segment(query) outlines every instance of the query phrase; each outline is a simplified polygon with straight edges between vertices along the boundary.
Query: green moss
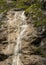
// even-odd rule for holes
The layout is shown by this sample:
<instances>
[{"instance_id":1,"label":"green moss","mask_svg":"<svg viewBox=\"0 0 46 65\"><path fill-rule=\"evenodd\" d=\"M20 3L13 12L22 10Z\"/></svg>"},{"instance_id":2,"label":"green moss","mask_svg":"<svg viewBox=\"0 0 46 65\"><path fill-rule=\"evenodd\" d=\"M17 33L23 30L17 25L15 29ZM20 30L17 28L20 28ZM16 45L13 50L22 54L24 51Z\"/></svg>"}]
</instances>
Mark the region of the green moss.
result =
<instances>
[{"instance_id":1,"label":"green moss","mask_svg":"<svg viewBox=\"0 0 46 65\"><path fill-rule=\"evenodd\" d=\"M18 0L20 1L16 2L16 8L19 8L26 9L30 6L25 4L25 2L28 2L28 0Z\"/></svg>"},{"instance_id":2,"label":"green moss","mask_svg":"<svg viewBox=\"0 0 46 65\"><path fill-rule=\"evenodd\" d=\"M35 21L34 24L36 27L43 25L45 25L46 23L46 18L43 18L43 19L39 21Z\"/></svg>"},{"instance_id":3,"label":"green moss","mask_svg":"<svg viewBox=\"0 0 46 65\"><path fill-rule=\"evenodd\" d=\"M9 4L7 4L6 0L1 0L0 3L0 13L4 12L5 10L9 10L11 8L20 8L24 9L29 8L27 7L29 6L24 3L28 1L29 0L23 0L13 1Z\"/></svg>"},{"instance_id":4,"label":"green moss","mask_svg":"<svg viewBox=\"0 0 46 65\"><path fill-rule=\"evenodd\" d=\"M39 26L44 25L46 24L46 17L45 19L43 14L44 13L41 9L42 7L42 3L41 5L40 0L34 0L34 2L35 3L31 4L30 0L16 0L18 1L13 0L13 2L9 4L7 4L6 0L0 0L0 13L5 12L12 8L20 8L25 9L26 14L30 15L32 19L34 22L33 22L35 26Z\"/></svg>"},{"instance_id":5,"label":"green moss","mask_svg":"<svg viewBox=\"0 0 46 65\"><path fill-rule=\"evenodd\" d=\"M6 0L0 0L0 13L4 12L5 10L9 10L11 8L20 8L25 9L29 7L29 5L24 4L26 3L30 4L30 0L29 1L27 0L19 0L17 1L13 0L9 5Z\"/></svg>"},{"instance_id":6,"label":"green moss","mask_svg":"<svg viewBox=\"0 0 46 65\"><path fill-rule=\"evenodd\" d=\"M15 7L16 5L16 1L14 1L11 3L7 4L6 0L0 0L0 13L7 11L10 9ZM12 6L13 6L13 7L12 8Z\"/></svg>"},{"instance_id":7,"label":"green moss","mask_svg":"<svg viewBox=\"0 0 46 65\"><path fill-rule=\"evenodd\" d=\"M14 0L12 1L12 3L9 4L7 4L6 0L0 0L0 8L3 7L3 10L0 9L1 10L0 13L3 12L5 8L7 10L9 7L14 8L15 6L17 8L27 9L27 11L30 10L30 7L29 6L31 5L31 1L30 0L28 1L28 0L18 0L16 1ZM35 5L33 5L33 9L35 7ZM13 7L10 6L11 4ZM6 7L6 6L8 6ZM31 12L29 11L29 12ZM9 5L9 6L8 5ZM32 6L31 7L32 7ZM28 7L29 7L29 8ZM28 8L28 9L27 8Z\"/></svg>"},{"instance_id":8,"label":"green moss","mask_svg":"<svg viewBox=\"0 0 46 65\"><path fill-rule=\"evenodd\" d=\"M13 0L12 5L16 6L16 1L14 1Z\"/></svg>"},{"instance_id":9,"label":"green moss","mask_svg":"<svg viewBox=\"0 0 46 65\"><path fill-rule=\"evenodd\" d=\"M27 9L26 10L26 14L29 14L31 17L35 26L39 26L44 25L46 24L46 18L44 16L44 11L41 10L42 4L38 3L34 4L33 4Z\"/></svg>"},{"instance_id":10,"label":"green moss","mask_svg":"<svg viewBox=\"0 0 46 65\"><path fill-rule=\"evenodd\" d=\"M33 13L36 13L37 12L40 7L41 9L41 4L37 3L36 4L32 4L27 10L26 8L26 13L31 13L29 12Z\"/></svg>"}]
</instances>

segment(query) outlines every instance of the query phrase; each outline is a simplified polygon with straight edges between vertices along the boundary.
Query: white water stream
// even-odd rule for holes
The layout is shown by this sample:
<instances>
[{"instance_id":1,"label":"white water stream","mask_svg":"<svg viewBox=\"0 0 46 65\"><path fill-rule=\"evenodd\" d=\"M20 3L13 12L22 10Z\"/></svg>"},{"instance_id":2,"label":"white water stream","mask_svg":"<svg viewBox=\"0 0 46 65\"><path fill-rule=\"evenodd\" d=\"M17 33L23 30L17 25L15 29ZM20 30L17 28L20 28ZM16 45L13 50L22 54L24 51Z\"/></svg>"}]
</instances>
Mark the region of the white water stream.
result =
<instances>
[{"instance_id":1,"label":"white water stream","mask_svg":"<svg viewBox=\"0 0 46 65\"><path fill-rule=\"evenodd\" d=\"M24 24L20 26L21 30L21 31L17 38L17 45L15 46L14 53L13 64L11 65L23 65L20 58L21 54L22 53L18 53L21 52L21 46L22 42L21 44L21 38L22 40L25 30L26 32L27 24ZM21 17L23 24L25 22L26 23L24 12L23 11Z\"/></svg>"},{"instance_id":2,"label":"white water stream","mask_svg":"<svg viewBox=\"0 0 46 65\"><path fill-rule=\"evenodd\" d=\"M17 23L18 27L19 30L20 28L19 34L18 32L17 40L14 50L14 55L12 65L23 65L20 58L21 54L21 43L22 45L21 41L23 37L27 27L26 18L24 14L24 11L20 12L19 10L19 12L15 12L14 17L11 18L11 15L7 17L9 18L8 23L9 21L8 25L8 29L9 31L9 26L15 26L16 22L19 23L18 25ZM10 44L10 36L8 34L8 38L9 44ZM7 53L10 47L10 45L9 46L8 44L7 51ZM15 39L14 35L13 38L14 39ZM14 21L14 25L13 23ZM20 26L19 24L20 24L21 24ZM17 20L18 20L18 21L17 22Z\"/></svg>"}]
</instances>

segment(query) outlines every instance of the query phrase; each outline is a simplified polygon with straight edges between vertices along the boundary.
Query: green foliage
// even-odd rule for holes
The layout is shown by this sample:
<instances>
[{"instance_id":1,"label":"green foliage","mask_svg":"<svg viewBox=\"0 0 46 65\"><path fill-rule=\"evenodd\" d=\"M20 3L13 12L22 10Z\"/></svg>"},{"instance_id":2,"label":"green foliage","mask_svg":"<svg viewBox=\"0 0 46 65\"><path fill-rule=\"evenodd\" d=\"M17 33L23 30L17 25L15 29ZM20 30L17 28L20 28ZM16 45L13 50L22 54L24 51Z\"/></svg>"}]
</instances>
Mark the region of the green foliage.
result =
<instances>
[{"instance_id":1,"label":"green foliage","mask_svg":"<svg viewBox=\"0 0 46 65\"><path fill-rule=\"evenodd\" d=\"M35 27L36 26L40 26L46 24L46 19L43 14L44 12L40 9L42 8L42 4L41 4L40 0L34 0L34 2L35 3L31 4L31 0L15 0L17 1L13 0L12 1L11 3L7 3L7 1L5 0L0 0L0 13L5 12L12 8L20 8L25 9L26 15L27 13L30 17L31 15L31 17L34 22Z\"/></svg>"},{"instance_id":2,"label":"green foliage","mask_svg":"<svg viewBox=\"0 0 46 65\"><path fill-rule=\"evenodd\" d=\"M44 15L44 11L40 8L42 8L42 4L38 3L34 4L33 4L27 9L26 10L26 14L29 14L31 17L35 26L39 26L44 25L46 24L46 19Z\"/></svg>"},{"instance_id":3,"label":"green foliage","mask_svg":"<svg viewBox=\"0 0 46 65\"><path fill-rule=\"evenodd\" d=\"M26 0L18 0L18 2L16 2L16 8L20 8L24 9L28 8L29 5L24 4L30 1Z\"/></svg>"},{"instance_id":4,"label":"green foliage","mask_svg":"<svg viewBox=\"0 0 46 65\"><path fill-rule=\"evenodd\" d=\"M30 3L31 5L30 0L29 1L27 0L15 0L17 1L13 0L12 1L11 3L7 3L7 0L0 0L0 13L5 12L3 11L8 10L12 8L18 8L27 9L29 6Z\"/></svg>"},{"instance_id":5,"label":"green foliage","mask_svg":"<svg viewBox=\"0 0 46 65\"><path fill-rule=\"evenodd\" d=\"M0 0L0 13L5 12L12 8L14 8L16 4L16 1L12 1L14 2L8 4L6 1L7 0ZM14 7L12 7L13 5Z\"/></svg>"},{"instance_id":6,"label":"green foliage","mask_svg":"<svg viewBox=\"0 0 46 65\"><path fill-rule=\"evenodd\" d=\"M34 13L38 12L39 8L41 8L41 4L35 3L37 4L32 4L27 10L26 8L26 13Z\"/></svg>"},{"instance_id":7,"label":"green foliage","mask_svg":"<svg viewBox=\"0 0 46 65\"><path fill-rule=\"evenodd\" d=\"M43 25L45 25L46 23L46 18L43 18L43 19L39 21L35 21L34 24L36 27Z\"/></svg>"}]
</instances>

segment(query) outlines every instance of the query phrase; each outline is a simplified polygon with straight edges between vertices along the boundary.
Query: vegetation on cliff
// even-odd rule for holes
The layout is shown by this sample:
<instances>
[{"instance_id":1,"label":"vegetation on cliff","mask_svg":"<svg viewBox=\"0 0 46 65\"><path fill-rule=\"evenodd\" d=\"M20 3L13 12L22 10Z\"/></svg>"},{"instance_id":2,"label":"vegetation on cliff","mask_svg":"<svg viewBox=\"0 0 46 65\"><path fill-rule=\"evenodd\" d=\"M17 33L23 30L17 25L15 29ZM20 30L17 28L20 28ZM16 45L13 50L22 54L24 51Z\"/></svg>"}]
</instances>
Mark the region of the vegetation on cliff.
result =
<instances>
[{"instance_id":1,"label":"vegetation on cliff","mask_svg":"<svg viewBox=\"0 0 46 65\"><path fill-rule=\"evenodd\" d=\"M44 25L46 24L46 18L44 14L45 11L42 10L41 7L42 9L42 4L38 3L34 4L33 4L27 9L26 10L26 14L29 14L34 22L35 26L39 26Z\"/></svg>"},{"instance_id":2,"label":"vegetation on cliff","mask_svg":"<svg viewBox=\"0 0 46 65\"><path fill-rule=\"evenodd\" d=\"M7 60L8 59L9 60L9 56L11 57L11 54L13 57L13 51L11 51L14 46L13 44L12 46L12 43L16 45L16 40L18 39L18 35L17 37L18 33L22 32L21 31L21 27L20 29L21 26L19 25L23 24L23 22L25 22L25 21L23 21L22 20L23 16L21 19L20 16L21 12L20 15L17 11L17 13L13 11L17 10L15 11L25 10L25 15L27 16L26 23L28 24L26 25L28 25L25 33L23 34L25 34L23 38L20 40L22 40L22 44L21 53L23 54L22 57L23 55L22 59L24 60L25 65L44 65L44 62L43 64L44 60L43 62L39 61L39 56L42 61L42 58L46 58L46 10L43 8L45 8L45 4L43 5L44 2L41 2L41 0L0 0L0 48L1 46L0 50L1 48L0 52L1 50L0 57L1 58L0 61L6 62L5 60L6 59ZM8 52L7 50L7 45L10 45L9 48ZM38 55L38 60L35 58L37 58ZM2 65L2 62L0 62L1 64ZM17 14L17 16L14 15ZM8 61L7 63L9 63L9 61ZM21 21L22 23L20 24ZM33 62L36 61L35 63ZM15 20L16 18L16 22ZM34 58L33 56L34 54ZM3 65L5 65L4 63ZM11 9L13 10L10 10ZM38 64L37 62L38 61Z\"/></svg>"},{"instance_id":3,"label":"vegetation on cliff","mask_svg":"<svg viewBox=\"0 0 46 65\"><path fill-rule=\"evenodd\" d=\"M9 9L16 8L24 9L26 12L26 14L29 14L32 18L34 22L35 26L45 25L46 23L46 17L44 15L44 11L42 10L43 6L41 2L41 0L31 0L33 1L29 0L9 0L11 1L7 0L0 0L0 13L8 11Z\"/></svg>"},{"instance_id":4,"label":"vegetation on cliff","mask_svg":"<svg viewBox=\"0 0 46 65\"><path fill-rule=\"evenodd\" d=\"M29 0L9 0L11 1L7 0L0 0L0 13L6 10L9 10L11 8L19 8L26 9L30 6L35 3L37 3L37 0L31 0L33 1Z\"/></svg>"}]
</instances>

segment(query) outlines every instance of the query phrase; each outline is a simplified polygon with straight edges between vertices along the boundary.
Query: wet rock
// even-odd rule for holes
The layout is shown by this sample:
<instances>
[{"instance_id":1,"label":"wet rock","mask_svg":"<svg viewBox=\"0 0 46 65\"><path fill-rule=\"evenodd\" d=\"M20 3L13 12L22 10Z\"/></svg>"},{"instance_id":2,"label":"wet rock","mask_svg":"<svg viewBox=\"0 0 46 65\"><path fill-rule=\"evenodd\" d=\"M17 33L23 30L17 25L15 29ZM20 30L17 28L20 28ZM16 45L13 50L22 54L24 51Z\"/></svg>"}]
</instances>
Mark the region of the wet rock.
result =
<instances>
[{"instance_id":1,"label":"wet rock","mask_svg":"<svg viewBox=\"0 0 46 65\"><path fill-rule=\"evenodd\" d=\"M26 19L26 22L28 26L25 32L24 33L24 34L21 40L21 49L19 53L21 53L20 59L21 57L21 63L22 61L23 65L45 65L46 63L46 59L45 61L46 57L45 59L46 55L46 29L45 31L44 27L38 27L36 28L32 22L31 17L28 19ZM17 43L17 39L18 35L21 31L21 27L19 27L23 24L26 24L21 22L24 22L22 21L20 16L18 15L21 15L22 12L21 11L17 13L16 18L17 19L15 22L15 18L12 11L9 12L7 12L7 16L9 17L8 20L5 21L7 21L0 29L0 59L1 57L0 61L0 65L11 65L11 61L14 61L12 59L14 52L14 48ZM8 27L6 24L7 24L7 23L8 21L9 23Z\"/></svg>"}]
</instances>

